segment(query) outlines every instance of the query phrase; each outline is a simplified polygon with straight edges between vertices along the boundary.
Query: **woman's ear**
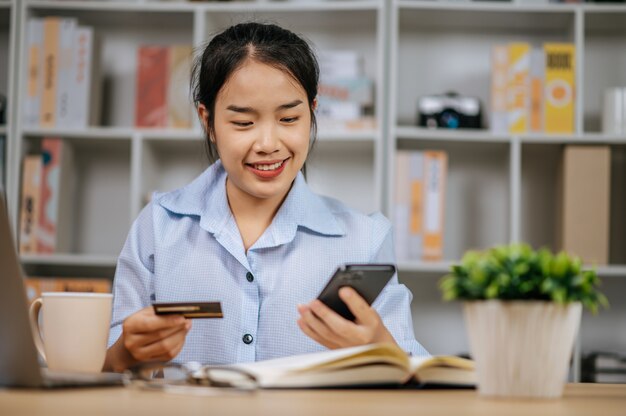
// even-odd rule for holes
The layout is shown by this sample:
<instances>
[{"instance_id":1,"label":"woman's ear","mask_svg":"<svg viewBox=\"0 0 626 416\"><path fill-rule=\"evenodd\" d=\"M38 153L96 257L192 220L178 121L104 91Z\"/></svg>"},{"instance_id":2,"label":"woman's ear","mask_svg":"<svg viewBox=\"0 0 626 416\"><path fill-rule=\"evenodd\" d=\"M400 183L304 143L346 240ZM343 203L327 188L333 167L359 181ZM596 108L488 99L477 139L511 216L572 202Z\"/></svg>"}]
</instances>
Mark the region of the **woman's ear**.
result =
<instances>
[{"instance_id":1,"label":"woman's ear","mask_svg":"<svg viewBox=\"0 0 626 416\"><path fill-rule=\"evenodd\" d=\"M318 101L317 97L313 100L312 107L312 111L315 111L316 110L318 105Z\"/></svg>"},{"instance_id":2,"label":"woman's ear","mask_svg":"<svg viewBox=\"0 0 626 416\"><path fill-rule=\"evenodd\" d=\"M209 114L208 110L205 106L204 104L199 104L197 108L197 110L198 116L200 120L205 131L206 132L208 132L208 118Z\"/></svg>"}]
</instances>

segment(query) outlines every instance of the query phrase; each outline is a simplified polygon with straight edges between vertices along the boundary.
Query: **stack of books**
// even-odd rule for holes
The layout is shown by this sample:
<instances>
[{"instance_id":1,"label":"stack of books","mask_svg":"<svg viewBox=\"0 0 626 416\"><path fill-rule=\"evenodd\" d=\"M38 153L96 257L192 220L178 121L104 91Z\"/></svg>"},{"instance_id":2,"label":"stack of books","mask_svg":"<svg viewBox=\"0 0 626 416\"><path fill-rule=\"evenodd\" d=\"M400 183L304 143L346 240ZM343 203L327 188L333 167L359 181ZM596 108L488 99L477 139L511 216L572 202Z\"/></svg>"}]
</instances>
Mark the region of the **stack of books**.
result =
<instances>
[{"instance_id":1,"label":"stack of books","mask_svg":"<svg viewBox=\"0 0 626 416\"><path fill-rule=\"evenodd\" d=\"M28 57L27 92L24 102L24 124L29 127L60 128L82 128L99 123L100 85L97 71L99 67L93 28L78 25L77 19L64 17L30 18L27 24L27 38L26 51Z\"/></svg>"},{"instance_id":2,"label":"stack of books","mask_svg":"<svg viewBox=\"0 0 626 416\"><path fill-rule=\"evenodd\" d=\"M442 151L417 151L399 150L396 155L396 181L394 215L395 246L398 261L439 261L443 259L443 247L445 200L446 181L448 158L446 153Z\"/></svg>"},{"instance_id":3,"label":"stack of books","mask_svg":"<svg viewBox=\"0 0 626 416\"><path fill-rule=\"evenodd\" d=\"M626 383L626 355L622 352L593 351L584 356L582 360L581 371L581 382L608 383Z\"/></svg>"},{"instance_id":4,"label":"stack of books","mask_svg":"<svg viewBox=\"0 0 626 416\"><path fill-rule=\"evenodd\" d=\"M6 136L0 131L0 189L6 189L6 161L5 157L6 151ZM7 104L6 99L1 93L0 95L0 127L4 127L6 122L6 108Z\"/></svg>"},{"instance_id":5,"label":"stack of books","mask_svg":"<svg viewBox=\"0 0 626 416\"><path fill-rule=\"evenodd\" d=\"M575 132L575 96L576 92L575 71L575 45L567 43L545 43L542 48L534 48L528 43L514 43L506 45L493 46L492 55L491 103L491 130L495 133L538 133L571 134Z\"/></svg>"},{"instance_id":6,"label":"stack of books","mask_svg":"<svg viewBox=\"0 0 626 416\"><path fill-rule=\"evenodd\" d=\"M192 125L192 119L193 109L189 86L193 53L191 45L159 46L147 45L139 47L137 54L136 96L135 103L135 126L143 128L173 128L190 129Z\"/></svg>"},{"instance_id":7,"label":"stack of books","mask_svg":"<svg viewBox=\"0 0 626 416\"><path fill-rule=\"evenodd\" d=\"M323 51L318 54L320 69L320 80L318 94L318 103L317 116L321 129L347 130L370 129L376 127L373 120L374 96L374 84L372 80L364 75L363 58L357 51Z\"/></svg>"},{"instance_id":8,"label":"stack of books","mask_svg":"<svg viewBox=\"0 0 626 416\"><path fill-rule=\"evenodd\" d=\"M0 189L6 189L6 160L5 156L6 152L6 137L0 133Z\"/></svg>"},{"instance_id":9,"label":"stack of books","mask_svg":"<svg viewBox=\"0 0 626 416\"><path fill-rule=\"evenodd\" d=\"M74 222L73 213L73 191L76 175L72 173L73 161L72 148L60 138L47 138L42 139L41 146L41 153L28 155L24 158L23 165L20 216L19 248L20 254L47 254L71 251L71 236Z\"/></svg>"}]
</instances>

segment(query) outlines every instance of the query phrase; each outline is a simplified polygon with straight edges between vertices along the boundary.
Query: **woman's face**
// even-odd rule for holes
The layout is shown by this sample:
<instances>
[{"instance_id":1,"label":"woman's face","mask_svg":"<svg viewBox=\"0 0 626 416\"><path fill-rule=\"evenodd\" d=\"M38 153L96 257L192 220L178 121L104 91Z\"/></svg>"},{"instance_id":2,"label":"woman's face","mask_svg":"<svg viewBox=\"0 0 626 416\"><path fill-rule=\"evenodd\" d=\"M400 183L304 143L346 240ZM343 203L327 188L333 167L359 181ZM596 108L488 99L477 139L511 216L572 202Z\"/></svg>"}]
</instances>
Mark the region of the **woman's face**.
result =
<instances>
[{"instance_id":1,"label":"woman's face","mask_svg":"<svg viewBox=\"0 0 626 416\"><path fill-rule=\"evenodd\" d=\"M249 59L244 65L234 72L218 93L215 105L215 115L214 119L215 133L214 140L221 160L228 174L227 187L229 198L251 198L255 200L274 200L279 204L288 192L293 181L305 162L308 153L311 122L310 110L306 93L300 84L286 73L274 67ZM205 116L206 110L201 106L200 110L202 119L206 120Z\"/></svg>"}]
</instances>

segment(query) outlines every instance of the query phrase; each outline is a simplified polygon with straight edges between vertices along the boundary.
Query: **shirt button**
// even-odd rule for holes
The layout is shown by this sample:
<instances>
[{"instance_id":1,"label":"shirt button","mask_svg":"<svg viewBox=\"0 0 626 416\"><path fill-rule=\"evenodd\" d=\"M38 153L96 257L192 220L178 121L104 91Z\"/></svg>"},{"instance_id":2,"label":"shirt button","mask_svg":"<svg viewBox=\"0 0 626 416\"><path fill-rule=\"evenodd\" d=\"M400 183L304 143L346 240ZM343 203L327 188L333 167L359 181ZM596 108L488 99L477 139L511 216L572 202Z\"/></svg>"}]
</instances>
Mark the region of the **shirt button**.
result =
<instances>
[{"instance_id":1,"label":"shirt button","mask_svg":"<svg viewBox=\"0 0 626 416\"><path fill-rule=\"evenodd\" d=\"M254 278L253 274L251 272L247 272L246 277L246 278L248 281L249 282L253 282Z\"/></svg>"},{"instance_id":2,"label":"shirt button","mask_svg":"<svg viewBox=\"0 0 626 416\"><path fill-rule=\"evenodd\" d=\"M245 344L251 344L253 341L253 336L249 334L245 334L242 339Z\"/></svg>"}]
</instances>

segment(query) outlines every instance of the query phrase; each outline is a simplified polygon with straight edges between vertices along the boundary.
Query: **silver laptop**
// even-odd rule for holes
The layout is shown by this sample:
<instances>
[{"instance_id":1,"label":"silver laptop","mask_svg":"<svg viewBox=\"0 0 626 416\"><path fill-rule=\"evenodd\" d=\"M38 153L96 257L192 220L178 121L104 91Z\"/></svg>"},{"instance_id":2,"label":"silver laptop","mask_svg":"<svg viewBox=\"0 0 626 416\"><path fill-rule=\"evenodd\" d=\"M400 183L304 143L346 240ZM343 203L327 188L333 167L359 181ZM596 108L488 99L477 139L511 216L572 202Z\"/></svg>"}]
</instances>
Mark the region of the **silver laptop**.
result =
<instances>
[{"instance_id":1,"label":"silver laptop","mask_svg":"<svg viewBox=\"0 0 626 416\"><path fill-rule=\"evenodd\" d=\"M88 374L74 373L56 373L40 367L38 359L38 354L34 344L28 315L26 294L23 282L22 272L11 231L4 194L0 186L0 386L31 387L55 387L94 386L118 384L122 384L123 378L121 374L113 373Z\"/></svg>"}]
</instances>

